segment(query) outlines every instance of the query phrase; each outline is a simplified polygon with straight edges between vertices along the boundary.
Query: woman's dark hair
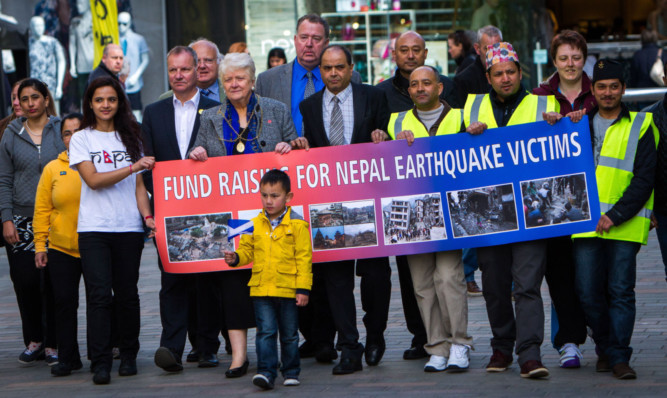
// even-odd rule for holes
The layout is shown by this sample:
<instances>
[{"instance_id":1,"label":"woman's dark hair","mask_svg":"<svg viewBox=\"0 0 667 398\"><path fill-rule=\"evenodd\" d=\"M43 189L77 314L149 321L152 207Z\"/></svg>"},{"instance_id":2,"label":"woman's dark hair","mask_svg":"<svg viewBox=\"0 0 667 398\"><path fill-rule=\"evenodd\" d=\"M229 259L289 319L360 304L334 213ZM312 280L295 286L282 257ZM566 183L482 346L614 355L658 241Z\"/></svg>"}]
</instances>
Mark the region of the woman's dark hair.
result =
<instances>
[{"instance_id":1,"label":"woman's dark hair","mask_svg":"<svg viewBox=\"0 0 667 398\"><path fill-rule=\"evenodd\" d=\"M576 49L581 50L583 55L584 61L587 57L587 44L585 38L579 33L575 31L569 30L564 30L552 38L550 50L550 55L553 61L555 61L558 49L562 44L567 44Z\"/></svg>"},{"instance_id":2,"label":"woman's dark hair","mask_svg":"<svg viewBox=\"0 0 667 398\"><path fill-rule=\"evenodd\" d=\"M277 47L273 47L269 52L267 58L267 69L271 69L270 59L273 57L278 57L284 60L284 63L287 63L287 60L285 52L283 48Z\"/></svg>"},{"instance_id":3,"label":"woman's dark hair","mask_svg":"<svg viewBox=\"0 0 667 398\"><path fill-rule=\"evenodd\" d=\"M83 115L80 113L76 112L68 114L61 119L61 134L65 126L65 122L68 120L74 119L78 120L82 125L83 121Z\"/></svg>"},{"instance_id":4,"label":"woman's dark hair","mask_svg":"<svg viewBox=\"0 0 667 398\"><path fill-rule=\"evenodd\" d=\"M141 158L143 146L141 130L132 113L129 102L120 83L116 79L109 77L100 77L92 81L89 85L84 95L83 104L83 119L81 129L90 127L95 129L97 120L92 108L93 97L96 90L102 87L111 87L115 90L118 101L118 106L117 111L113 118L114 127L132 161L136 161Z\"/></svg>"},{"instance_id":5,"label":"woman's dark hair","mask_svg":"<svg viewBox=\"0 0 667 398\"><path fill-rule=\"evenodd\" d=\"M473 44L468 36L464 30L457 30L452 32L448 35L448 39L452 39L454 43L458 46L458 45L462 45L463 54L468 54L472 49Z\"/></svg>"},{"instance_id":6,"label":"woman's dark hair","mask_svg":"<svg viewBox=\"0 0 667 398\"><path fill-rule=\"evenodd\" d=\"M22 90L27 87L32 88L40 93L45 99L49 97L49 102L46 108L46 112L47 116L56 116L55 103L47 85L39 79L32 78L28 78L22 80L19 85L18 90L18 95L20 99Z\"/></svg>"}]
</instances>

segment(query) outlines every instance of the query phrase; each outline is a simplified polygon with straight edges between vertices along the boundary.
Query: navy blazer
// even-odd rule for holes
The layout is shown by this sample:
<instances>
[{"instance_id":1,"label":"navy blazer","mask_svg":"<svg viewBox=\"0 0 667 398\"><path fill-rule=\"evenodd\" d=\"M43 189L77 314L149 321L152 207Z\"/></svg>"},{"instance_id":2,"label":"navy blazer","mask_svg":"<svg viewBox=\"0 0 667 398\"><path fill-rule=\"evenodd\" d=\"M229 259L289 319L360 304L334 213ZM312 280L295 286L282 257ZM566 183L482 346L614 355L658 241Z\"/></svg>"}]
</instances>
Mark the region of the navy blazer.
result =
<instances>
[{"instance_id":1,"label":"navy blazer","mask_svg":"<svg viewBox=\"0 0 667 398\"><path fill-rule=\"evenodd\" d=\"M354 115L354 123L351 144L372 142L371 134L376 128L386 132L390 115L385 94L380 90L372 86L361 84L351 83L353 92L352 92ZM304 136L308 141L311 147L321 147L330 146L323 120L322 100L325 88L314 94L300 103L300 108L304 123Z\"/></svg>"},{"instance_id":2,"label":"navy blazer","mask_svg":"<svg viewBox=\"0 0 667 398\"><path fill-rule=\"evenodd\" d=\"M145 156L154 156L157 161L182 160L175 130L175 117L173 101L173 96L170 97L153 103L147 106L144 111L142 125L142 131ZM195 141L200 125L200 115L203 110L211 108L221 104L216 101L212 100L200 94L198 108L188 148L192 147ZM148 191L153 195L153 189L152 172L148 171L143 173L144 182Z\"/></svg>"}]
</instances>

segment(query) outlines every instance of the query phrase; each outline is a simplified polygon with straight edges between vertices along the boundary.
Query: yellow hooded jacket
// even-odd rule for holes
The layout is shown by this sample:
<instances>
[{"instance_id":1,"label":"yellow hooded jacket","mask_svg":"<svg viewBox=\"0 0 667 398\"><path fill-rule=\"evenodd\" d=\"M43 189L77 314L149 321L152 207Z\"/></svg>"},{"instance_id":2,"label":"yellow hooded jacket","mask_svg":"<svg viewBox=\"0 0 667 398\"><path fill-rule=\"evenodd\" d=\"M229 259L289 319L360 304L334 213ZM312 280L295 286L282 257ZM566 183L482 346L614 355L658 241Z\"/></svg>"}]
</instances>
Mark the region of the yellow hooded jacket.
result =
<instances>
[{"instance_id":1,"label":"yellow hooded jacket","mask_svg":"<svg viewBox=\"0 0 667 398\"><path fill-rule=\"evenodd\" d=\"M54 249L74 257L80 258L78 243L77 225L81 187L81 180L78 173L70 168L68 154L65 150L55 159L47 164L44 169L37 187L33 223L35 249L36 253L47 251L46 246L47 238L49 248Z\"/></svg>"},{"instance_id":2,"label":"yellow hooded jacket","mask_svg":"<svg viewBox=\"0 0 667 398\"><path fill-rule=\"evenodd\" d=\"M254 230L252 235L242 235L237 253L239 258L239 265L245 265L253 262L252 276L248 284L250 288L250 296L263 297L272 297L295 298L297 292L307 294L312 286L312 252L311 241L308 223L292 212L289 206L287 212L278 226L272 230L270 222L263 211L253 219L253 226Z\"/></svg>"}]
</instances>

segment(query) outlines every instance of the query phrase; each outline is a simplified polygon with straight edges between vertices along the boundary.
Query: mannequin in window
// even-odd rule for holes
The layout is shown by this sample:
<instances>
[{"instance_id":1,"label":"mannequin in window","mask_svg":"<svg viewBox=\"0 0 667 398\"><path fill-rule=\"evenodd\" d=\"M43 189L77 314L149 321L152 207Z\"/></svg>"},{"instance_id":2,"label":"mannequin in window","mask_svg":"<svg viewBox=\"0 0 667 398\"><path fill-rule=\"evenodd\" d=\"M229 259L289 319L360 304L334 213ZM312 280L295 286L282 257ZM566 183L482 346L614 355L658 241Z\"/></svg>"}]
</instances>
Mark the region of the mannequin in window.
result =
<instances>
[{"instance_id":1,"label":"mannequin in window","mask_svg":"<svg viewBox=\"0 0 667 398\"><path fill-rule=\"evenodd\" d=\"M59 42L54 38L44 34L45 26L45 20L40 16L33 16L30 21L29 57L30 59L30 77L38 79L45 83L53 95L56 105L56 109L59 109L59 101L62 96L62 90L65 74L66 64L66 60L63 49Z\"/></svg>"},{"instance_id":2,"label":"mannequin in window","mask_svg":"<svg viewBox=\"0 0 667 398\"><path fill-rule=\"evenodd\" d=\"M92 26L92 17L89 0L77 0L76 5L79 15L71 20L69 34L69 49L70 71L71 78L77 78L77 88L80 97L82 97L88 80L89 75L93 69L94 53Z\"/></svg>"},{"instance_id":3,"label":"mannequin in window","mask_svg":"<svg viewBox=\"0 0 667 398\"><path fill-rule=\"evenodd\" d=\"M130 101L133 113L139 122L141 121L142 111L142 106L140 92L143 85L143 81L142 76L148 65L149 61L149 50L144 37L131 30L131 17L129 13L125 12L120 12L118 16L119 43L122 49L126 61L129 62L130 68L129 74L125 82L125 86L126 92Z\"/></svg>"}]
</instances>

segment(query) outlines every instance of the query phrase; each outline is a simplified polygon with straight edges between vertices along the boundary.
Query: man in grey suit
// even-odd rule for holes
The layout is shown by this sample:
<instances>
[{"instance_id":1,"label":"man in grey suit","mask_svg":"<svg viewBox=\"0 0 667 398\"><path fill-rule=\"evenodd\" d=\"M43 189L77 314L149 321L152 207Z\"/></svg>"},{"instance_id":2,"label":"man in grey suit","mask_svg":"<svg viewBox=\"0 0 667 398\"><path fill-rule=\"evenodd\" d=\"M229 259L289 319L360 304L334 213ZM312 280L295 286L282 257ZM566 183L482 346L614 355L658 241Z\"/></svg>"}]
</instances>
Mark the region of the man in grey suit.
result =
<instances>
[{"instance_id":1,"label":"man in grey suit","mask_svg":"<svg viewBox=\"0 0 667 398\"><path fill-rule=\"evenodd\" d=\"M258 75L254 91L261 96L275 99L287 105L291 112L292 118L298 135L302 137L302 118L299 108L299 102L325 87L321 77L319 69L320 55L322 51L329 43L329 24L317 14L308 14L298 19L294 43L296 54L296 59L286 64L268 70Z\"/></svg>"}]
</instances>

